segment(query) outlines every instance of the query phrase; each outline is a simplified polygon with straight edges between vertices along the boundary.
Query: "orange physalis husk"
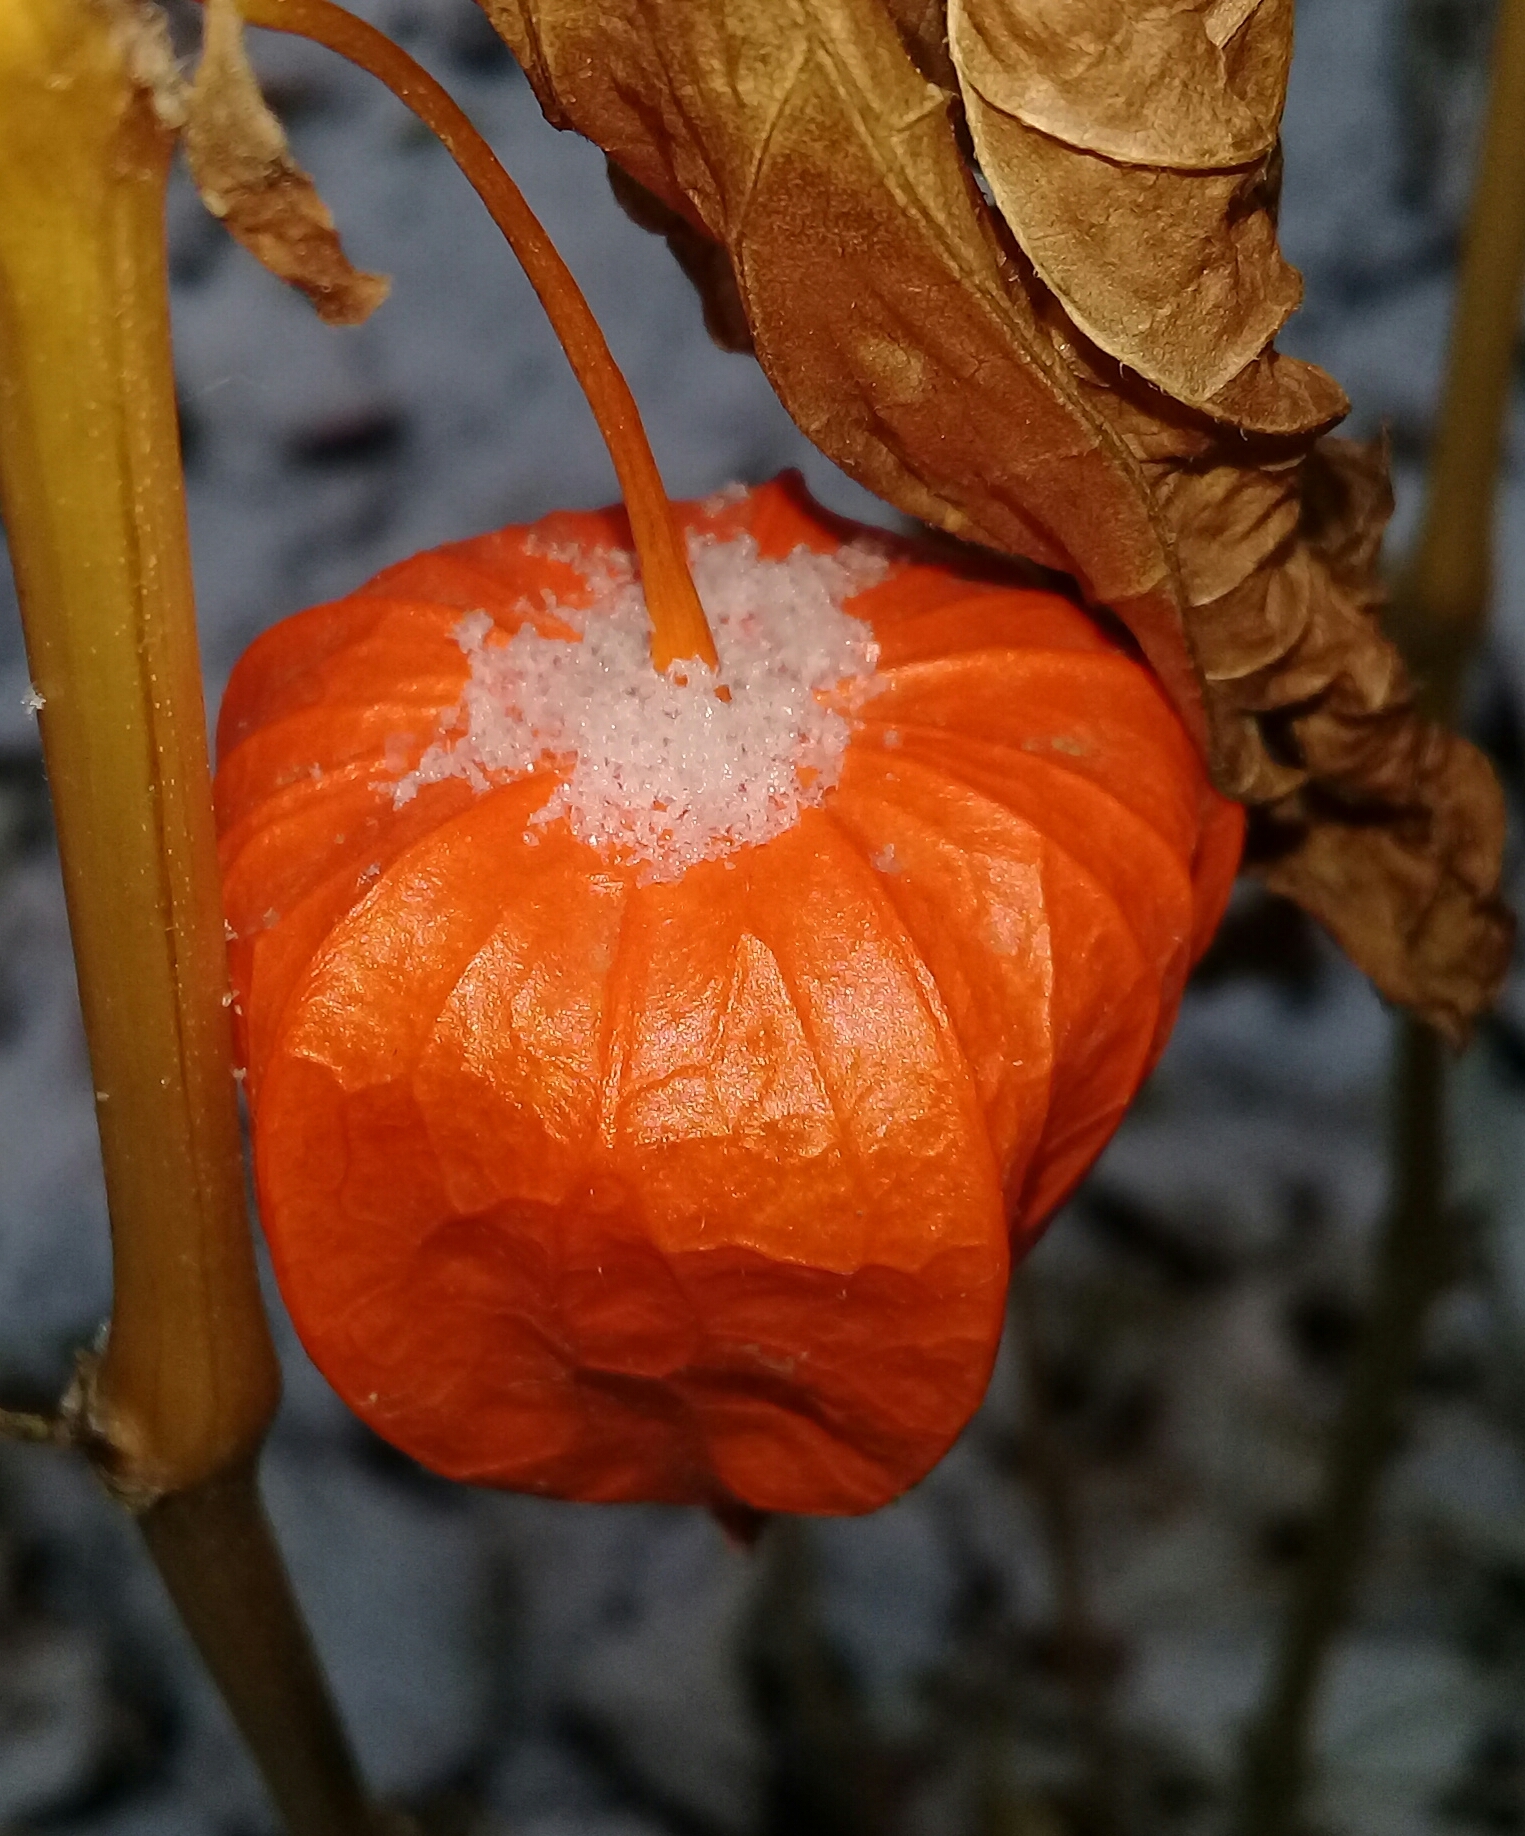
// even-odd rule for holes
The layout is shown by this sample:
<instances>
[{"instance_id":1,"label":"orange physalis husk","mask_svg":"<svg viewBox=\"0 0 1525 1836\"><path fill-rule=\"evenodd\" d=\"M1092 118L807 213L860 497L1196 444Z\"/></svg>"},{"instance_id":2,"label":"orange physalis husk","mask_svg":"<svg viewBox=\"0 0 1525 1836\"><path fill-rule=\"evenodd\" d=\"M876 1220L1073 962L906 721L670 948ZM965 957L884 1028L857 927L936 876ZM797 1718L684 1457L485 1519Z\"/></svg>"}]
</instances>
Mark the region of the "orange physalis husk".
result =
<instances>
[{"instance_id":1,"label":"orange physalis husk","mask_svg":"<svg viewBox=\"0 0 1525 1836\"><path fill-rule=\"evenodd\" d=\"M925 1475L965 1425L984 1393L1003 1323L1009 1269L1109 1138L1167 1037L1187 971L1220 916L1239 858L1243 812L1215 793L1178 717L1138 656L1065 598L953 566L913 542L885 541L885 575L846 603L881 647L834 789L784 832L663 881L533 815L564 777L564 760L485 786L450 777L398 804L396 783L448 724L468 682L462 613L482 610L507 633L581 585L564 554L628 549L624 511L557 515L424 554L264 634L237 667L222 711L217 798L262 1214L284 1295L308 1350L346 1401L384 1437L443 1475L574 1499L695 1501L719 1509L855 1514L885 1504ZM833 552L866 532L826 514L788 477L744 496L677 508L686 531L753 536L763 557Z\"/></svg>"}]
</instances>

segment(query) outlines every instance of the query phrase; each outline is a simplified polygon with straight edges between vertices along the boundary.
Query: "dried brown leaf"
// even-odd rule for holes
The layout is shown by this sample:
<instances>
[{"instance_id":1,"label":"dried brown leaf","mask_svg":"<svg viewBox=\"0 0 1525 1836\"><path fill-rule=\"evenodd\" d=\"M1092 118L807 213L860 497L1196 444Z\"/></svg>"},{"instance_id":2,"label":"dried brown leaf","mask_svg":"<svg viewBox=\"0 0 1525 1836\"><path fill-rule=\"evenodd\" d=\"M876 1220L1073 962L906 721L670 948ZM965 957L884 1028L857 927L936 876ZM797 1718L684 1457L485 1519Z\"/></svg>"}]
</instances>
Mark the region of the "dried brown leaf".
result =
<instances>
[{"instance_id":1,"label":"dried brown leaf","mask_svg":"<svg viewBox=\"0 0 1525 1836\"><path fill-rule=\"evenodd\" d=\"M1219 423L1252 434L1309 439L1329 430L1349 413L1349 401L1335 380L1318 367L1268 348L1259 355L1210 398L1197 405L1203 413Z\"/></svg>"},{"instance_id":2,"label":"dried brown leaf","mask_svg":"<svg viewBox=\"0 0 1525 1836\"><path fill-rule=\"evenodd\" d=\"M1311 793L1253 812L1250 854L1259 878L1319 919L1386 996L1429 1021L1455 1045L1463 1044L1477 1015L1493 1002L1509 966L1515 925L1496 893L1505 822L1502 794L1488 762L1464 741L1434 725L1425 725L1406 820L1385 806L1371 812L1337 802L1323 809Z\"/></svg>"},{"instance_id":3,"label":"dried brown leaf","mask_svg":"<svg viewBox=\"0 0 1525 1836\"><path fill-rule=\"evenodd\" d=\"M1257 806L1249 857L1265 881L1320 919L1388 997L1415 1010L1459 1044L1473 1018L1493 1000L1508 965L1514 926L1497 893L1506 819L1502 794L1490 767L1471 745L1417 714L1404 664L1379 630L1378 546L1391 501L1382 447L1323 441L1299 467L1297 530L1224 600L1203 608L1196 625L1214 721L1276 742L1239 750L1244 781L1229 786Z\"/></svg>"},{"instance_id":4,"label":"dried brown leaf","mask_svg":"<svg viewBox=\"0 0 1525 1836\"><path fill-rule=\"evenodd\" d=\"M1456 1038L1493 996L1507 955L1509 923L1496 895L1502 843L1501 797L1479 754L1418 716L1402 664L1379 630L1376 561L1388 490L1383 456L1339 441L1313 445L1347 407L1330 378L1269 348L1296 287L1273 242L1274 144L1288 50L1289 0L954 0L953 47L964 89L977 144L1004 221L976 190L958 99L950 95L937 0L481 0L528 72L550 119L591 136L630 177L616 185L634 215L669 238L715 313L743 314L758 356L785 405L818 446L882 497L952 534L1065 571L1128 624L1209 752L1219 784L1252 805L1258 871L1324 921L1382 988Z\"/></svg>"},{"instance_id":5,"label":"dried brown leaf","mask_svg":"<svg viewBox=\"0 0 1525 1836\"><path fill-rule=\"evenodd\" d=\"M1322 921L1386 997L1418 1012L1456 1043L1495 998L1509 962L1514 923L1497 895L1504 837L1504 801L1492 770L1472 746L1420 716L1402 660L1381 631L1380 548L1392 501L1385 446L1325 438L1310 449L1301 441L1251 439L1204 422L1142 388L1056 320L1055 338L1090 400L1102 402L1147 473L1155 500L1172 530L1194 650L1200 664L1216 781L1253 810L1247 865Z\"/></svg>"},{"instance_id":6,"label":"dried brown leaf","mask_svg":"<svg viewBox=\"0 0 1525 1836\"><path fill-rule=\"evenodd\" d=\"M291 157L281 125L266 105L247 58L236 0L207 0L202 57L188 96L185 142L189 165L205 206L271 272L306 295L325 322L347 326L363 322L388 295L387 278L357 270L346 257L331 216L310 178Z\"/></svg>"}]
</instances>

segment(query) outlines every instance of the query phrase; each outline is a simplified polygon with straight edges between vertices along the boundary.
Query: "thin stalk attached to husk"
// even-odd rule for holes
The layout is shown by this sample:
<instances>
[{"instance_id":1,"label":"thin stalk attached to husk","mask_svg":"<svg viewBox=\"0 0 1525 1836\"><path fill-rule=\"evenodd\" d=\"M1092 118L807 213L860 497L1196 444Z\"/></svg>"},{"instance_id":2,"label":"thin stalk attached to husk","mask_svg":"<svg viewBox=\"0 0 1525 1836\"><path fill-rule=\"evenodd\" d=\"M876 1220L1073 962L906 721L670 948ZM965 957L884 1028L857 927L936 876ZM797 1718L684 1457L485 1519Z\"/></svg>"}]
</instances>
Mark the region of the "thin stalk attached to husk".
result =
<instances>
[{"instance_id":1,"label":"thin stalk attached to husk","mask_svg":"<svg viewBox=\"0 0 1525 1836\"><path fill-rule=\"evenodd\" d=\"M178 80L157 14L131 0L9 0L0 13L0 492L38 701L96 1102L112 1231L114 1303L105 1351L87 1360L56 1424L28 1417L29 1434L82 1446L109 1488L135 1515L168 1588L251 1744L293 1836L374 1836L379 1826L364 1799L256 1492L255 1461L278 1400L279 1373L261 1303L248 1218L232 1063L224 943L169 335L163 196L177 122Z\"/></svg>"},{"instance_id":2,"label":"thin stalk attached to husk","mask_svg":"<svg viewBox=\"0 0 1525 1836\"><path fill-rule=\"evenodd\" d=\"M375 76L432 131L476 191L529 279L588 401L613 463L629 518L652 628L652 662L659 671L688 658L718 670L714 641L688 566L683 537L668 499L635 400L578 285L549 236L490 147L449 93L386 35L329 0L238 0L238 9L246 23L301 36L329 48Z\"/></svg>"},{"instance_id":3,"label":"thin stalk attached to husk","mask_svg":"<svg viewBox=\"0 0 1525 1836\"><path fill-rule=\"evenodd\" d=\"M1309 1780L1318 1697L1336 1639L1348 1622L1363 1558L1370 1545L1381 1481L1401 1424L1432 1306L1460 1263L1446 1206L1446 1060L1441 1040L1428 1028L1408 1016L1400 1021L1394 1076L1391 1197L1374 1255L1371 1303L1332 1440L1306 1558L1285 1618L1262 1703L1249 1730L1237 1810L1237 1836L1292 1836ZM1392 624L1420 683L1427 712L1440 721L1454 718L1465 676L1483 633L1491 587L1496 490L1518 340L1525 248L1525 0L1502 0L1496 31L1490 98L1456 301L1446 384L1438 421L1420 539L1395 591Z\"/></svg>"}]
</instances>

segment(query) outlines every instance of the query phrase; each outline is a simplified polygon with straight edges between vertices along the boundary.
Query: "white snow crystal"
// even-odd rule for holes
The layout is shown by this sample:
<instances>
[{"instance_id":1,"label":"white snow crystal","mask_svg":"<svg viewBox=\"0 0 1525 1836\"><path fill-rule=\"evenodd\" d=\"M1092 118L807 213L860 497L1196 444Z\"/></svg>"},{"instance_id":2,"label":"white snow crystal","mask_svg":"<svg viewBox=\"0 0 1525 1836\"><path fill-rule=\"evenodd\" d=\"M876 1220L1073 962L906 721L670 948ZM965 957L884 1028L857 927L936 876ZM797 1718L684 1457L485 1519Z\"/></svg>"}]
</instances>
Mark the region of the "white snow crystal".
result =
<instances>
[{"instance_id":1,"label":"white snow crystal","mask_svg":"<svg viewBox=\"0 0 1525 1836\"><path fill-rule=\"evenodd\" d=\"M882 578L888 563L869 543L820 556L802 548L780 561L763 560L752 537L690 537L690 560L720 658L719 677L691 659L654 671L646 605L628 553L575 555L594 596L586 610L549 604L544 609L578 633L577 641L542 635L528 624L507 637L484 612L467 613L456 632L472 669L462 700L415 768L396 780L394 802L403 805L425 784L459 776L481 790L555 760L562 778L531 823L567 820L578 839L643 866L646 880L674 880L692 865L768 839L788 829L838 782L851 728L848 710L866 697L878 652L868 625L842 611L844 600Z\"/></svg>"}]
</instances>

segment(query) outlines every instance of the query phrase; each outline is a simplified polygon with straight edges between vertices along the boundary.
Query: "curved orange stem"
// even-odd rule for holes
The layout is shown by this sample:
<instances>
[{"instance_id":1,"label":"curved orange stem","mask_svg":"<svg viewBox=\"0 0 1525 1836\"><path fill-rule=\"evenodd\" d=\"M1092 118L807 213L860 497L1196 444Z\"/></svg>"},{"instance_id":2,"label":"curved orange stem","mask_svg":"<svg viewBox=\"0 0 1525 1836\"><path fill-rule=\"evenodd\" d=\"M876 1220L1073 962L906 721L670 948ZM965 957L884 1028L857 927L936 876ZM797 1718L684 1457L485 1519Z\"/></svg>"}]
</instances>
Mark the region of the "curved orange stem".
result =
<instances>
[{"instance_id":1,"label":"curved orange stem","mask_svg":"<svg viewBox=\"0 0 1525 1836\"><path fill-rule=\"evenodd\" d=\"M633 397L586 300L554 244L487 143L446 90L411 57L377 29L328 0L239 0L239 9L247 23L308 38L338 53L378 78L432 131L455 161L509 243L542 304L592 410L610 454L627 507L652 626L652 660L660 672L677 660L691 658L718 669L714 641L688 566L684 545Z\"/></svg>"}]
</instances>

